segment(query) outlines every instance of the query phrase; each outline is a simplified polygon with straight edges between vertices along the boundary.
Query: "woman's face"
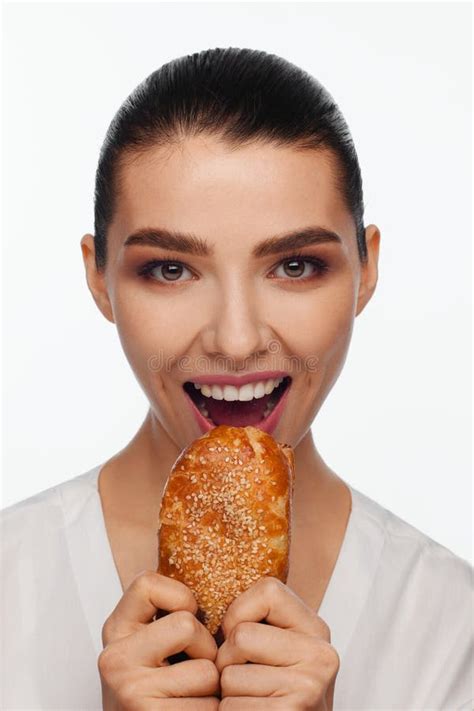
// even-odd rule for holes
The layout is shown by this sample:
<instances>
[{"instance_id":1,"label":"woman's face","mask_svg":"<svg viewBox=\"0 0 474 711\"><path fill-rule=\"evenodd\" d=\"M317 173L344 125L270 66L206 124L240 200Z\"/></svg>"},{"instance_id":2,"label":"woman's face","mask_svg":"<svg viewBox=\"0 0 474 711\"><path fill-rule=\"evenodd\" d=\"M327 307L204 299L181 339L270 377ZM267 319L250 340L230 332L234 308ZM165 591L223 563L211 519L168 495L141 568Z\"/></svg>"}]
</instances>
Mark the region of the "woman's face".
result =
<instances>
[{"instance_id":1,"label":"woman's face","mask_svg":"<svg viewBox=\"0 0 474 711\"><path fill-rule=\"evenodd\" d=\"M374 225L366 228L370 264L360 267L353 221L333 182L330 153L253 144L233 150L214 137L186 139L177 146L151 150L122 167L122 186L115 216L109 231L107 267L103 275L96 273L92 263L93 243L89 234L82 241L90 288L104 315L116 324L124 351L161 427L181 449L216 424L253 424L271 432L276 439L296 446L308 429L341 371L350 341L354 319L375 290L379 232ZM324 231L335 234L329 240Z\"/></svg>"}]
</instances>

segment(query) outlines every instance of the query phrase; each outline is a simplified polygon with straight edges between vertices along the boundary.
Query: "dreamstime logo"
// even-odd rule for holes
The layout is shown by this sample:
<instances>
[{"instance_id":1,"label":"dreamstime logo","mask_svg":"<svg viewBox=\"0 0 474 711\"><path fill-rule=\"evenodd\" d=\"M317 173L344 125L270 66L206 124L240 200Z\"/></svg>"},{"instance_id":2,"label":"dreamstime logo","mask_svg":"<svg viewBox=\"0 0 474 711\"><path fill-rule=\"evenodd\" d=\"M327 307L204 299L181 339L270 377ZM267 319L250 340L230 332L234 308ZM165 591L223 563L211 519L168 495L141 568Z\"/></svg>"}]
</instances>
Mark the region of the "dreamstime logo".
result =
<instances>
[{"instance_id":1,"label":"dreamstime logo","mask_svg":"<svg viewBox=\"0 0 474 711\"><path fill-rule=\"evenodd\" d=\"M254 358L246 358L243 362L230 356L218 356L214 358L204 355L194 357L187 355L180 356L172 355L165 356L162 349L148 358L147 364L150 371L164 371L169 373L173 368L185 373L208 373L212 374L229 372L236 373L242 370L254 372L271 370L284 371L289 373L310 372L316 371L319 360L318 356L312 355L302 358L295 356L281 355L281 344L275 340L270 340L267 346L268 355L258 355Z\"/></svg>"}]
</instances>

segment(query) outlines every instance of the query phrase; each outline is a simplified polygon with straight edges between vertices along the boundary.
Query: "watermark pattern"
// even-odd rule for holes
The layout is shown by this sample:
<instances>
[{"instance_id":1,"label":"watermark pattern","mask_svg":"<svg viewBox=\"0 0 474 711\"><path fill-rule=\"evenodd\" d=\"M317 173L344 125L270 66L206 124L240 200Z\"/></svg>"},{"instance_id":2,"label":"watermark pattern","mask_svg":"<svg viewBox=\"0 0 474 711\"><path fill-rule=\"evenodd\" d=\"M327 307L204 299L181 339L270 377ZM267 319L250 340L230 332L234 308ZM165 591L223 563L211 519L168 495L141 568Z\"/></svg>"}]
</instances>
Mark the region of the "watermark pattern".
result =
<instances>
[{"instance_id":1,"label":"watermark pattern","mask_svg":"<svg viewBox=\"0 0 474 711\"><path fill-rule=\"evenodd\" d=\"M254 372L273 370L295 373L308 371L312 372L317 370L319 359L315 354L302 358L295 356L281 355L282 348L279 342L275 340L270 340L267 346L268 355L258 355L252 358L237 361L232 356L219 356L212 358L206 355L193 356L185 355L180 356L172 355L165 355L162 349L148 357L147 365L150 371L164 371L168 373L175 369L185 373L201 373L205 374L230 373L237 373L242 370Z\"/></svg>"}]
</instances>

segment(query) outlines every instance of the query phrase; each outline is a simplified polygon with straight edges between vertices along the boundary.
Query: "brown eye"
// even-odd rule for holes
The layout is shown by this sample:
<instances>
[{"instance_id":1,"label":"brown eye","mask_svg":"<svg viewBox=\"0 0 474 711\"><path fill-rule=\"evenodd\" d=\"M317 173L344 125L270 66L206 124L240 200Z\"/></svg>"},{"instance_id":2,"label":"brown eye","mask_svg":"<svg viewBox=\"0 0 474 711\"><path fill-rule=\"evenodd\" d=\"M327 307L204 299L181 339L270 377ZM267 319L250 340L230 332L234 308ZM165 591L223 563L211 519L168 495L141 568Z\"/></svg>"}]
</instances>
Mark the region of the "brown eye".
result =
<instances>
[{"instance_id":1,"label":"brown eye","mask_svg":"<svg viewBox=\"0 0 474 711\"><path fill-rule=\"evenodd\" d=\"M318 257L294 255L281 261L275 273L278 278L290 277L290 280L301 282L305 282L314 279L322 277L329 271L329 265L323 260ZM283 274L278 274L279 270L283 270Z\"/></svg>"},{"instance_id":2,"label":"brown eye","mask_svg":"<svg viewBox=\"0 0 474 711\"><path fill-rule=\"evenodd\" d=\"M152 280L159 283L169 282L176 282L191 281L193 277L191 271L183 264L179 262L175 262L168 260L153 260L141 266L137 271L137 275L148 281ZM186 276L186 271L191 279L181 278Z\"/></svg>"},{"instance_id":3,"label":"brown eye","mask_svg":"<svg viewBox=\"0 0 474 711\"><path fill-rule=\"evenodd\" d=\"M165 279L169 281L173 281L179 278L182 274L183 269L182 265L171 263L167 263L160 267L162 274Z\"/></svg>"},{"instance_id":4,"label":"brown eye","mask_svg":"<svg viewBox=\"0 0 474 711\"><path fill-rule=\"evenodd\" d=\"M305 268L304 264L304 260L296 259L291 259L284 262L284 269L286 274L291 277L297 277L301 276L304 272Z\"/></svg>"}]
</instances>

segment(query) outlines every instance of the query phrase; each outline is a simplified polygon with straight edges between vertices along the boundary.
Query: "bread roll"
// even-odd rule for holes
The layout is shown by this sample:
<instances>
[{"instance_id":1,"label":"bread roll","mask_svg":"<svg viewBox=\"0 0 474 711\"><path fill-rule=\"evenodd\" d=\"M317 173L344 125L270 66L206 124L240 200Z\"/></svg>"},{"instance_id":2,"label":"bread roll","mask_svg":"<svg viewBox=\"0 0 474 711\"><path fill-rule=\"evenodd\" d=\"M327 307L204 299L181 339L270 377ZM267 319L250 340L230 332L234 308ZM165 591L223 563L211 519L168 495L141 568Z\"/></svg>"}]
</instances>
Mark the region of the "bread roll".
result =
<instances>
[{"instance_id":1,"label":"bread roll","mask_svg":"<svg viewBox=\"0 0 474 711\"><path fill-rule=\"evenodd\" d=\"M158 573L183 581L193 592L199 605L198 615L213 636L217 632L224 614L232 600L262 576L275 576L285 583L288 577L292 500L294 481L294 454L291 446L278 444L272 436L252 426L240 427L221 425L214 428L190 444L176 460L165 487L160 508L158 537L159 547Z\"/></svg>"}]
</instances>

